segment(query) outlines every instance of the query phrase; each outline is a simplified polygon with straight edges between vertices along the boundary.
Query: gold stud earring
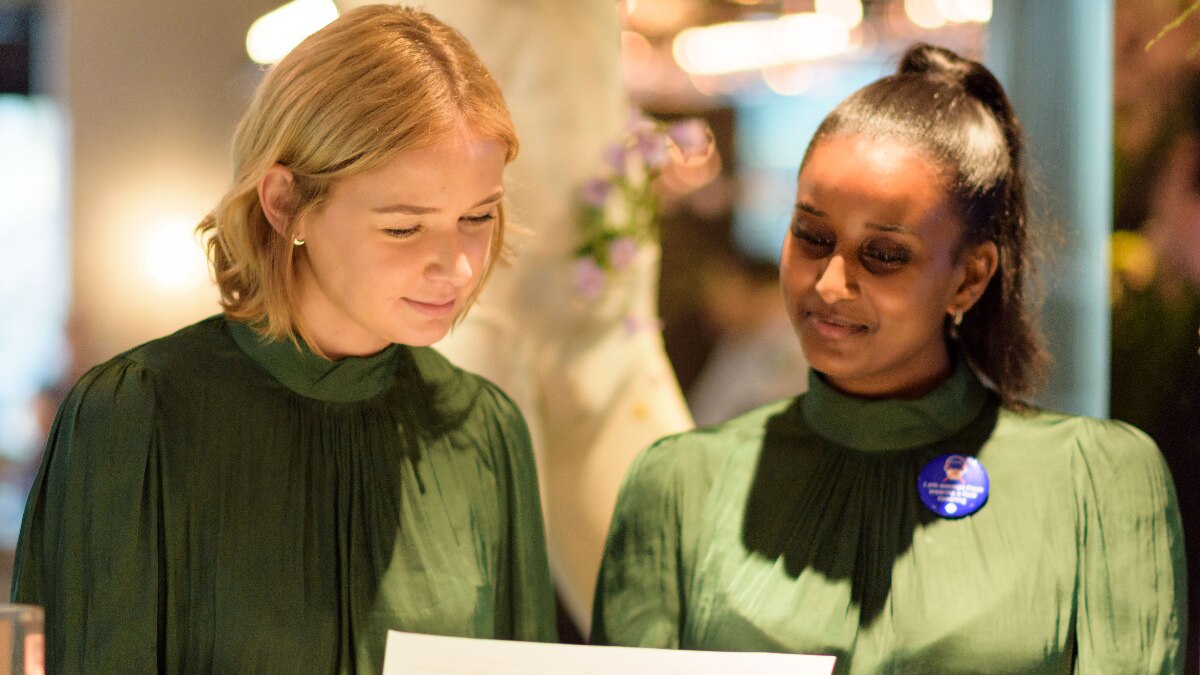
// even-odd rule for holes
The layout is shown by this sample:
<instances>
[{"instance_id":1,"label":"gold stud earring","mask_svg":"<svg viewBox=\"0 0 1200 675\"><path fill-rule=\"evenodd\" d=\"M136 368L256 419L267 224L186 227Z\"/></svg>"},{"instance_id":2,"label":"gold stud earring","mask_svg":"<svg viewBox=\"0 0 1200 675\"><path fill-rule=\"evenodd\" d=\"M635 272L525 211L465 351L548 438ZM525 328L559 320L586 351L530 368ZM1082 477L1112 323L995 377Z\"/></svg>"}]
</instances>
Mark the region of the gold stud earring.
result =
<instances>
[{"instance_id":1,"label":"gold stud earring","mask_svg":"<svg viewBox=\"0 0 1200 675\"><path fill-rule=\"evenodd\" d=\"M953 325L956 327L960 326L963 320L963 311L960 309L956 309L953 321Z\"/></svg>"},{"instance_id":2,"label":"gold stud earring","mask_svg":"<svg viewBox=\"0 0 1200 675\"><path fill-rule=\"evenodd\" d=\"M306 242L304 239L298 237L293 239L293 242L294 246L304 246Z\"/></svg>"}]
</instances>

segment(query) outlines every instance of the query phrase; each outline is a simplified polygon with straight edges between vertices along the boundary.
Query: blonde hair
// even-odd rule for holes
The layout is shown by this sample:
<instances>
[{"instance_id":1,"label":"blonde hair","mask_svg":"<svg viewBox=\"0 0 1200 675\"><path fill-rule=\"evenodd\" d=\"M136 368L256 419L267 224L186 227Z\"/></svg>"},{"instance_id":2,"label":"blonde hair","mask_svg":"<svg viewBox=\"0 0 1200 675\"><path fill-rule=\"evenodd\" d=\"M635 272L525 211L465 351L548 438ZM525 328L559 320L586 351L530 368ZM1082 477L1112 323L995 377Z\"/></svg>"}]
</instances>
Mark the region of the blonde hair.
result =
<instances>
[{"instance_id":1,"label":"blonde hair","mask_svg":"<svg viewBox=\"0 0 1200 675\"><path fill-rule=\"evenodd\" d=\"M429 146L463 124L482 137L500 140L507 145L507 163L517 155L518 139L500 89L462 35L424 11L388 5L372 5L351 10L303 41L268 72L238 125L233 142L234 177L231 186L214 210L195 228L205 243L226 316L248 322L267 339L302 339L320 355L298 311L293 239L300 218L323 207L336 180L381 166L400 153ZM276 162L291 170L294 178L285 231L277 232L265 216L257 190L259 181ZM504 249L505 217L501 206L483 273L463 311L474 302Z\"/></svg>"}]
</instances>

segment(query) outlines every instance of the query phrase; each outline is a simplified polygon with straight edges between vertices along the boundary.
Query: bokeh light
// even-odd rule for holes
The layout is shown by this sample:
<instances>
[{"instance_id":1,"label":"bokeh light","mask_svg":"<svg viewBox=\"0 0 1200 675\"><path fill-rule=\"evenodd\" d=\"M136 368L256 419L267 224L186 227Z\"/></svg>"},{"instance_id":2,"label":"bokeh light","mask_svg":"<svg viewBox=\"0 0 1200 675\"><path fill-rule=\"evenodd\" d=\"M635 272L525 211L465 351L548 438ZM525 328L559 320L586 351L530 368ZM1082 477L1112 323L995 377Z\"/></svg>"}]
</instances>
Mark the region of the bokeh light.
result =
<instances>
[{"instance_id":1,"label":"bokeh light","mask_svg":"<svg viewBox=\"0 0 1200 675\"><path fill-rule=\"evenodd\" d=\"M338 10L331 0L294 0L262 16L251 25L246 35L246 50L251 59L260 64L273 64L281 59L306 37L337 18Z\"/></svg>"}]
</instances>

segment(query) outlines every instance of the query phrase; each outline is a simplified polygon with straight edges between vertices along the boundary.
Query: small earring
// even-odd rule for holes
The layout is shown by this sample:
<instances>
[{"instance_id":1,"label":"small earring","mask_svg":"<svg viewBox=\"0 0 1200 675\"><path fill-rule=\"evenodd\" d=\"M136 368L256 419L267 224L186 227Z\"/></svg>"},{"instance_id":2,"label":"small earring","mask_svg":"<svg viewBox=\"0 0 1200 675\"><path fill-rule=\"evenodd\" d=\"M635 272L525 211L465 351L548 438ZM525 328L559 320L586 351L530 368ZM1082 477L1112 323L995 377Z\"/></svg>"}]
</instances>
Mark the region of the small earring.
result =
<instances>
[{"instance_id":1,"label":"small earring","mask_svg":"<svg viewBox=\"0 0 1200 675\"><path fill-rule=\"evenodd\" d=\"M953 318L952 316L951 324L948 329L948 338L956 340L959 338L958 328L961 324L963 317L963 310L955 308L953 312Z\"/></svg>"},{"instance_id":2,"label":"small earring","mask_svg":"<svg viewBox=\"0 0 1200 675\"><path fill-rule=\"evenodd\" d=\"M297 237L293 239L293 242L294 246L304 246L306 242L305 240Z\"/></svg>"}]
</instances>

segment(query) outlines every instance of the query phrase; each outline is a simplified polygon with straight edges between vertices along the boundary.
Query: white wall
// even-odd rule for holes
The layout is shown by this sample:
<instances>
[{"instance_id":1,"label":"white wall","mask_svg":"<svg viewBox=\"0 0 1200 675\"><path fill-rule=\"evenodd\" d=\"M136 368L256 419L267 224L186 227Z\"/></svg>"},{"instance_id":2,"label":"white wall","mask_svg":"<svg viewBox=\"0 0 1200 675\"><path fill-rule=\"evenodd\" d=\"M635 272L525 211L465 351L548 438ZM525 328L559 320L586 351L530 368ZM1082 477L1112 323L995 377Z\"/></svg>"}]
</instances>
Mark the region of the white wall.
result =
<instances>
[{"instance_id":1,"label":"white wall","mask_svg":"<svg viewBox=\"0 0 1200 675\"><path fill-rule=\"evenodd\" d=\"M73 241L74 298L72 331L77 347L76 372L145 340L161 335L218 310L215 288L206 280L184 292L166 293L151 286L141 272L143 235L157 223L183 220L175 229L186 231L216 203L230 177L229 148L233 127L259 76L244 53L244 33L253 20L278 4L269 0L227 0L196 2L149 0L49 0L45 62L56 64L46 78L54 95L65 103L73 138L71 178ZM200 257L198 246L187 254Z\"/></svg>"}]
</instances>

